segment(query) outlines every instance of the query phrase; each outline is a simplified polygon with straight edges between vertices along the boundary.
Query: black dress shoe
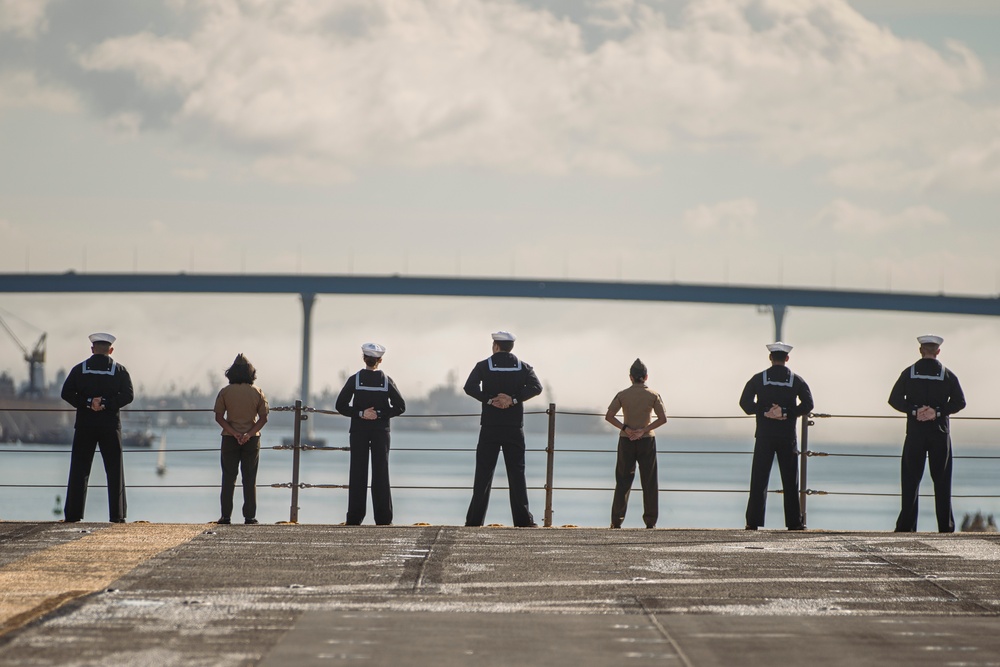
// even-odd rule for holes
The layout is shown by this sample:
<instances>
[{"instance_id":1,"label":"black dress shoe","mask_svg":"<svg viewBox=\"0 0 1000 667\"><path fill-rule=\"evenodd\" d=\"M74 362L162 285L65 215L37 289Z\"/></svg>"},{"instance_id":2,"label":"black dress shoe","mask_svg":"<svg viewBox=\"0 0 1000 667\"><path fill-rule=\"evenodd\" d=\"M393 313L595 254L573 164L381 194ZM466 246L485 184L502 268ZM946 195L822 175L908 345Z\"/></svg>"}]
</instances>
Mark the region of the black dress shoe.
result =
<instances>
[{"instance_id":1,"label":"black dress shoe","mask_svg":"<svg viewBox=\"0 0 1000 667\"><path fill-rule=\"evenodd\" d=\"M538 528L538 524L536 523L531 523L529 524L521 525L517 525L514 527L533 528Z\"/></svg>"},{"instance_id":2,"label":"black dress shoe","mask_svg":"<svg viewBox=\"0 0 1000 667\"><path fill-rule=\"evenodd\" d=\"M259 523L257 519L253 518L248 518L243 522L247 525L255 525Z\"/></svg>"},{"instance_id":3,"label":"black dress shoe","mask_svg":"<svg viewBox=\"0 0 1000 667\"><path fill-rule=\"evenodd\" d=\"M745 526L745 530L751 530L755 531L759 528L757 526L747 525Z\"/></svg>"},{"instance_id":4,"label":"black dress shoe","mask_svg":"<svg viewBox=\"0 0 1000 667\"><path fill-rule=\"evenodd\" d=\"M801 524L797 526L788 527L789 532L790 531L803 531L807 529L805 525Z\"/></svg>"},{"instance_id":5,"label":"black dress shoe","mask_svg":"<svg viewBox=\"0 0 1000 667\"><path fill-rule=\"evenodd\" d=\"M227 525L231 524L231 519L227 517L220 517L216 522L217 524L222 525Z\"/></svg>"},{"instance_id":6,"label":"black dress shoe","mask_svg":"<svg viewBox=\"0 0 1000 667\"><path fill-rule=\"evenodd\" d=\"M110 522L113 523L126 523L126 519L122 518L118 519L111 519Z\"/></svg>"}]
</instances>

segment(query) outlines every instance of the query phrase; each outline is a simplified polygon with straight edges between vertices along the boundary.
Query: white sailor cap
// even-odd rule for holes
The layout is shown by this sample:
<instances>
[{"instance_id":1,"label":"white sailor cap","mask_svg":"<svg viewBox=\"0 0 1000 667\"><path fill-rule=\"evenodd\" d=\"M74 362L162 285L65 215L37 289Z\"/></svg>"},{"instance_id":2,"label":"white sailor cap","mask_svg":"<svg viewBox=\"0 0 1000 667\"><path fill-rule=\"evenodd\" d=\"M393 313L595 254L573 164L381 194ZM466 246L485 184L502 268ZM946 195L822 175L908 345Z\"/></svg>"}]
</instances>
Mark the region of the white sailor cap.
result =
<instances>
[{"instance_id":1,"label":"white sailor cap","mask_svg":"<svg viewBox=\"0 0 1000 667\"><path fill-rule=\"evenodd\" d=\"M778 352L789 353L794 347L790 345L781 341L777 341L774 343L766 345L769 352Z\"/></svg>"},{"instance_id":2,"label":"white sailor cap","mask_svg":"<svg viewBox=\"0 0 1000 667\"><path fill-rule=\"evenodd\" d=\"M376 358L381 358L387 349L383 346L376 343L366 343L361 346L362 351L365 356Z\"/></svg>"},{"instance_id":3,"label":"white sailor cap","mask_svg":"<svg viewBox=\"0 0 1000 667\"><path fill-rule=\"evenodd\" d=\"M116 341L116 337L113 334L97 332L99 333L94 333L89 336L90 343L103 343L112 344Z\"/></svg>"},{"instance_id":4,"label":"white sailor cap","mask_svg":"<svg viewBox=\"0 0 1000 667\"><path fill-rule=\"evenodd\" d=\"M506 331L498 331L491 334L493 341L507 341L512 342L516 340L514 335Z\"/></svg>"},{"instance_id":5,"label":"white sailor cap","mask_svg":"<svg viewBox=\"0 0 1000 667\"><path fill-rule=\"evenodd\" d=\"M923 345L924 344L931 344L940 346L943 342L943 338L939 336L935 335L928 334L926 335L922 335L917 337L918 342Z\"/></svg>"}]
</instances>

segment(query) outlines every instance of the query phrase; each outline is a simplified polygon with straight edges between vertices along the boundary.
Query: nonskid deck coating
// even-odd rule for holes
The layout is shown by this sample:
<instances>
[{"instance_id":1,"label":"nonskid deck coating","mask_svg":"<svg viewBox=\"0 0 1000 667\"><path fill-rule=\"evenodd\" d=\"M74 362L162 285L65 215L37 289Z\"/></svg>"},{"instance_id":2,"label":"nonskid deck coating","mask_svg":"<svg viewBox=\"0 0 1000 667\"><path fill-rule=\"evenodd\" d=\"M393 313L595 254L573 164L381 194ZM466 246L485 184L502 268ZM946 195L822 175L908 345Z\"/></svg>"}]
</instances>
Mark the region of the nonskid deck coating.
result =
<instances>
[{"instance_id":1,"label":"nonskid deck coating","mask_svg":"<svg viewBox=\"0 0 1000 667\"><path fill-rule=\"evenodd\" d=\"M547 655L546 665L582 652L601 664L612 655L628 657L631 664L672 662L693 665L722 664L735 654L758 664L809 657L811 664L832 664L817 654L838 645L833 658L859 653L853 664L866 664L873 650L883 664L942 664L941 655L963 654L961 664L1000 664L1000 632L982 633L983 626L1000 628L1000 535L983 533L946 535L804 531L533 529L451 527L235 526L186 526L189 537L153 557L135 562L116 579L0 638L0 662L15 664L254 664L298 652L297 661L382 663L395 655L402 664L466 664L497 664L527 654ZM177 530L164 525L52 524L0 523L0 543L20 553L19 568L71 539L72 529L111 534L122 529L154 535ZM473 628L497 626L509 634L477 642L468 640ZM654 649L635 650L633 629ZM822 626L834 634L819 641L815 628ZM340 622L352 615L367 619L362 625ZM71 576L62 588L81 591ZM92 571L96 564L81 564L81 574ZM12 564L4 558L0 576ZM934 653L939 662L921 662ZM327 626L343 630L317 632Z\"/></svg>"}]
</instances>

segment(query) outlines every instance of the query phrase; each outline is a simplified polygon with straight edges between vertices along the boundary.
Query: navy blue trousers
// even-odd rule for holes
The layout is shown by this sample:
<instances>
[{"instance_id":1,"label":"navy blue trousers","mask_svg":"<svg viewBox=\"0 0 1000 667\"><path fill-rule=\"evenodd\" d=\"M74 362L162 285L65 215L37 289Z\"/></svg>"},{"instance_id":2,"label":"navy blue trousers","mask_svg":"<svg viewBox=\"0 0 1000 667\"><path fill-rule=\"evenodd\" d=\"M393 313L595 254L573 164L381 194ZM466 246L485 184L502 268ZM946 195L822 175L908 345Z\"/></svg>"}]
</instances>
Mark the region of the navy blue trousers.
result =
<instances>
[{"instance_id":1,"label":"navy blue trousers","mask_svg":"<svg viewBox=\"0 0 1000 667\"><path fill-rule=\"evenodd\" d=\"M764 525L768 485L772 466L776 457L781 479L785 521L786 527L791 528L799 527L803 524L799 499L798 476L798 459L797 442L795 438L757 437L755 443L752 466L749 498L746 513L746 526L751 527L759 527Z\"/></svg>"},{"instance_id":2,"label":"navy blue trousers","mask_svg":"<svg viewBox=\"0 0 1000 667\"><path fill-rule=\"evenodd\" d=\"M364 519L367 512L367 501L369 456L371 461L371 491L373 511L375 523L379 525L392 524L393 512L389 474L388 459L390 448L390 435L388 431L380 430L350 432L350 462L348 506L346 521L347 525L360 525Z\"/></svg>"},{"instance_id":3,"label":"navy blue trousers","mask_svg":"<svg viewBox=\"0 0 1000 667\"><path fill-rule=\"evenodd\" d=\"M126 499L121 429L117 423L111 422L105 425L93 425L79 426L75 429L72 448L70 469L64 508L65 522L75 522L84 518L89 480L96 450L99 446L106 474L108 486L109 520L113 522L126 520Z\"/></svg>"},{"instance_id":4,"label":"navy blue trousers","mask_svg":"<svg viewBox=\"0 0 1000 667\"><path fill-rule=\"evenodd\" d=\"M938 532L951 533L955 531L955 524L952 511L951 496L953 462L950 435L939 431L930 431L926 433L908 433L905 438L901 460L901 509L895 528L895 532L915 532L917 528L919 489L926 461L927 461L934 487L935 504Z\"/></svg>"},{"instance_id":5,"label":"navy blue trousers","mask_svg":"<svg viewBox=\"0 0 1000 667\"><path fill-rule=\"evenodd\" d=\"M466 517L466 526L483 526L487 512L494 474L500 452L502 451L508 480L511 512L514 525L522 527L535 525L529 506L525 475L525 442L523 429L519 426L487 426L481 427L477 450L473 495Z\"/></svg>"}]
</instances>

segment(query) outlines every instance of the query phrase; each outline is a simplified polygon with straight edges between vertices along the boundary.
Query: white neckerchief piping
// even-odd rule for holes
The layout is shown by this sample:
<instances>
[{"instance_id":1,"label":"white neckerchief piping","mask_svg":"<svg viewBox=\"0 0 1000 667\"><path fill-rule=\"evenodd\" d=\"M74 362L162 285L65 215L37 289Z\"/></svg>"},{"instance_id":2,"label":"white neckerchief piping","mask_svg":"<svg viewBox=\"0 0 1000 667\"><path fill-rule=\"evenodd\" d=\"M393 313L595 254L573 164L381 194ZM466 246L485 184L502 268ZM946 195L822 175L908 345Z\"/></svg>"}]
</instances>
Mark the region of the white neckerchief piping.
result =
<instances>
[{"instance_id":1,"label":"white neckerchief piping","mask_svg":"<svg viewBox=\"0 0 1000 667\"><path fill-rule=\"evenodd\" d=\"M789 369L789 378L787 382L769 381L767 373L767 369L762 373L763 383L765 386L770 385L775 386L792 387L794 382L795 375Z\"/></svg>"},{"instance_id":2,"label":"white neckerchief piping","mask_svg":"<svg viewBox=\"0 0 1000 667\"><path fill-rule=\"evenodd\" d=\"M380 373L382 377L382 386L366 386L361 384L360 379L360 370L355 376L356 384L355 389L359 391L371 391L388 392L388 379L384 372L380 371L373 371Z\"/></svg>"},{"instance_id":3,"label":"white neckerchief piping","mask_svg":"<svg viewBox=\"0 0 1000 667\"><path fill-rule=\"evenodd\" d=\"M112 364L110 370L105 371L89 369L87 365L87 361L84 361L82 367L82 373L87 374L108 375L112 376L116 373L117 363L112 359Z\"/></svg>"}]
</instances>

